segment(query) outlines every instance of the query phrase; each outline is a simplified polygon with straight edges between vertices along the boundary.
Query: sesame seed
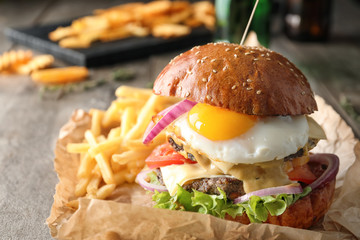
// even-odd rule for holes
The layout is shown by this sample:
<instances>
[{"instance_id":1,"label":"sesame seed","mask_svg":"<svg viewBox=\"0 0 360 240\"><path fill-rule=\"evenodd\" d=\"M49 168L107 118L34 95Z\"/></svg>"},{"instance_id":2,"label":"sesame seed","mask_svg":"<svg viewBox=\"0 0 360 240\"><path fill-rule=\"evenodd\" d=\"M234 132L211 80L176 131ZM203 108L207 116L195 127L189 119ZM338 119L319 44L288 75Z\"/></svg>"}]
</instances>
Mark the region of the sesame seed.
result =
<instances>
[{"instance_id":1,"label":"sesame seed","mask_svg":"<svg viewBox=\"0 0 360 240\"><path fill-rule=\"evenodd\" d=\"M209 57L206 56L201 59L205 60Z\"/></svg>"},{"instance_id":2,"label":"sesame seed","mask_svg":"<svg viewBox=\"0 0 360 240\"><path fill-rule=\"evenodd\" d=\"M204 63L204 60L202 58L200 62L203 63Z\"/></svg>"},{"instance_id":3,"label":"sesame seed","mask_svg":"<svg viewBox=\"0 0 360 240\"><path fill-rule=\"evenodd\" d=\"M263 92L261 90L257 90L256 93L257 94L259 95Z\"/></svg>"},{"instance_id":4,"label":"sesame seed","mask_svg":"<svg viewBox=\"0 0 360 240\"><path fill-rule=\"evenodd\" d=\"M184 54L182 53L178 56L182 56Z\"/></svg>"},{"instance_id":5,"label":"sesame seed","mask_svg":"<svg viewBox=\"0 0 360 240\"><path fill-rule=\"evenodd\" d=\"M246 83L244 81L242 85L243 85L244 88L246 85Z\"/></svg>"},{"instance_id":6,"label":"sesame seed","mask_svg":"<svg viewBox=\"0 0 360 240\"><path fill-rule=\"evenodd\" d=\"M237 58L238 57L237 54L234 54L234 57Z\"/></svg>"},{"instance_id":7,"label":"sesame seed","mask_svg":"<svg viewBox=\"0 0 360 240\"><path fill-rule=\"evenodd\" d=\"M304 76L302 75L299 76L302 78L304 78Z\"/></svg>"},{"instance_id":8,"label":"sesame seed","mask_svg":"<svg viewBox=\"0 0 360 240\"><path fill-rule=\"evenodd\" d=\"M226 52L230 51L230 48L226 48L225 51L228 51Z\"/></svg>"},{"instance_id":9,"label":"sesame seed","mask_svg":"<svg viewBox=\"0 0 360 240\"><path fill-rule=\"evenodd\" d=\"M181 91L182 90L182 86L178 86L178 89Z\"/></svg>"},{"instance_id":10,"label":"sesame seed","mask_svg":"<svg viewBox=\"0 0 360 240\"><path fill-rule=\"evenodd\" d=\"M271 61L271 59L270 58L266 58L266 60Z\"/></svg>"},{"instance_id":11,"label":"sesame seed","mask_svg":"<svg viewBox=\"0 0 360 240\"><path fill-rule=\"evenodd\" d=\"M305 91L302 91L301 94L304 95L305 95Z\"/></svg>"},{"instance_id":12,"label":"sesame seed","mask_svg":"<svg viewBox=\"0 0 360 240\"><path fill-rule=\"evenodd\" d=\"M270 54L268 53L265 54L268 56L270 56Z\"/></svg>"},{"instance_id":13,"label":"sesame seed","mask_svg":"<svg viewBox=\"0 0 360 240\"><path fill-rule=\"evenodd\" d=\"M264 54L259 55L262 57L263 57L266 55Z\"/></svg>"},{"instance_id":14,"label":"sesame seed","mask_svg":"<svg viewBox=\"0 0 360 240\"><path fill-rule=\"evenodd\" d=\"M299 75L295 73L294 75L295 75L298 79Z\"/></svg>"},{"instance_id":15,"label":"sesame seed","mask_svg":"<svg viewBox=\"0 0 360 240\"><path fill-rule=\"evenodd\" d=\"M246 89L247 91L251 91L252 89L252 87L247 87Z\"/></svg>"},{"instance_id":16,"label":"sesame seed","mask_svg":"<svg viewBox=\"0 0 360 240\"><path fill-rule=\"evenodd\" d=\"M212 71L215 73L217 73L217 70L213 69Z\"/></svg>"},{"instance_id":17,"label":"sesame seed","mask_svg":"<svg viewBox=\"0 0 360 240\"><path fill-rule=\"evenodd\" d=\"M237 47L236 46L235 50L239 50L241 48Z\"/></svg>"},{"instance_id":18,"label":"sesame seed","mask_svg":"<svg viewBox=\"0 0 360 240\"><path fill-rule=\"evenodd\" d=\"M287 61L286 64L289 65L291 64Z\"/></svg>"},{"instance_id":19,"label":"sesame seed","mask_svg":"<svg viewBox=\"0 0 360 240\"><path fill-rule=\"evenodd\" d=\"M215 62L216 60L217 59L212 59L211 62Z\"/></svg>"},{"instance_id":20,"label":"sesame seed","mask_svg":"<svg viewBox=\"0 0 360 240\"><path fill-rule=\"evenodd\" d=\"M245 80L249 83L251 83L253 81L250 79Z\"/></svg>"},{"instance_id":21,"label":"sesame seed","mask_svg":"<svg viewBox=\"0 0 360 240\"><path fill-rule=\"evenodd\" d=\"M192 74L192 73L189 69L187 72L188 74Z\"/></svg>"},{"instance_id":22,"label":"sesame seed","mask_svg":"<svg viewBox=\"0 0 360 240\"><path fill-rule=\"evenodd\" d=\"M225 66L223 69L223 71L227 70L228 68L228 66Z\"/></svg>"},{"instance_id":23,"label":"sesame seed","mask_svg":"<svg viewBox=\"0 0 360 240\"><path fill-rule=\"evenodd\" d=\"M245 56L246 55L252 54L249 52L245 52Z\"/></svg>"},{"instance_id":24,"label":"sesame seed","mask_svg":"<svg viewBox=\"0 0 360 240\"><path fill-rule=\"evenodd\" d=\"M308 106L307 109L310 113L311 109L310 106L309 108Z\"/></svg>"},{"instance_id":25,"label":"sesame seed","mask_svg":"<svg viewBox=\"0 0 360 240\"><path fill-rule=\"evenodd\" d=\"M253 61L257 61L258 59L259 58L254 58Z\"/></svg>"},{"instance_id":26,"label":"sesame seed","mask_svg":"<svg viewBox=\"0 0 360 240\"><path fill-rule=\"evenodd\" d=\"M203 83L204 82L207 82L207 79L206 78L202 78Z\"/></svg>"},{"instance_id":27,"label":"sesame seed","mask_svg":"<svg viewBox=\"0 0 360 240\"><path fill-rule=\"evenodd\" d=\"M209 95L208 95L205 97L209 100L211 100L211 96Z\"/></svg>"},{"instance_id":28,"label":"sesame seed","mask_svg":"<svg viewBox=\"0 0 360 240\"><path fill-rule=\"evenodd\" d=\"M233 90L238 86L235 85L233 85L231 89Z\"/></svg>"},{"instance_id":29,"label":"sesame seed","mask_svg":"<svg viewBox=\"0 0 360 240\"><path fill-rule=\"evenodd\" d=\"M290 71L294 72L293 71L295 70L291 68L290 67Z\"/></svg>"},{"instance_id":30,"label":"sesame seed","mask_svg":"<svg viewBox=\"0 0 360 240\"><path fill-rule=\"evenodd\" d=\"M201 60L199 59L195 62L200 63Z\"/></svg>"},{"instance_id":31,"label":"sesame seed","mask_svg":"<svg viewBox=\"0 0 360 240\"><path fill-rule=\"evenodd\" d=\"M185 97L189 97L190 96L190 92L187 92L185 96Z\"/></svg>"},{"instance_id":32,"label":"sesame seed","mask_svg":"<svg viewBox=\"0 0 360 240\"><path fill-rule=\"evenodd\" d=\"M279 61L278 60L278 64L282 66L283 64Z\"/></svg>"},{"instance_id":33,"label":"sesame seed","mask_svg":"<svg viewBox=\"0 0 360 240\"><path fill-rule=\"evenodd\" d=\"M198 51L194 54L197 55L201 52L199 51Z\"/></svg>"},{"instance_id":34,"label":"sesame seed","mask_svg":"<svg viewBox=\"0 0 360 240\"><path fill-rule=\"evenodd\" d=\"M303 85L305 85L305 83L303 81L299 82Z\"/></svg>"},{"instance_id":35,"label":"sesame seed","mask_svg":"<svg viewBox=\"0 0 360 240\"><path fill-rule=\"evenodd\" d=\"M255 52L251 50L250 53L254 53Z\"/></svg>"}]
</instances>

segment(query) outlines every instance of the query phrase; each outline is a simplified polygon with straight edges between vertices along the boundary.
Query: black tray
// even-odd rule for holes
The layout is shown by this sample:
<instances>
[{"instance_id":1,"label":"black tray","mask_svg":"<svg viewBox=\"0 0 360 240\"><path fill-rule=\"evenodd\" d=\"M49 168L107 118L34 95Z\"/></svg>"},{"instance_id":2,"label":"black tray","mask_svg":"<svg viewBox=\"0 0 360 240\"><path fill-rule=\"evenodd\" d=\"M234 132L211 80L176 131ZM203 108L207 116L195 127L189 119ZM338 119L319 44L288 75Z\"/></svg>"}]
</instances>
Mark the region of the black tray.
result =
<instances>
[{"instance_id":1,"label":"black tray","mask_svg":"<svg viewBox=\"0 0 360 240\"><path fill-rule=\"evenodd\" d=\"M67 26L71 24L71 21L64 22L48 25L41 25L23 28L9 28L5 29L5 35L12 41L40 51L48 53L71 64L92 67L114 64L121 61L134 59L148 56L153 54L187 48L197 45L203 44L212 41L213 33L204 27L195 28L189 35L183 37L168 39L155 38L150 36L141 38L129 38L106 43L96 42L92 44L90 48L82 49L74 49L62 48L55 42L50 41L48 37L48 33L60 26Z\"/></svg>"}]
</instances>

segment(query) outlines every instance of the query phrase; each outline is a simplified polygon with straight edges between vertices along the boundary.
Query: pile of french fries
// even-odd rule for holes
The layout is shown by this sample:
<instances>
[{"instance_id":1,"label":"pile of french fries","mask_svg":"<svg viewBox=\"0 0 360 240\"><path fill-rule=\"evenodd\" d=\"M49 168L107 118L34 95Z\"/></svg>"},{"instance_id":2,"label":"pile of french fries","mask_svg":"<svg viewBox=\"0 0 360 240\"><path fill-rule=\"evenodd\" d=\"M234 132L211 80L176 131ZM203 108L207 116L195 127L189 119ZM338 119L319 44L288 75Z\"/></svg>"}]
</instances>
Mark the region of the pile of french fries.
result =
<instances>
[{"instance_id":1,"label":"pile of french fries","mask_svg":"<svg viewBox=\"0 0 360 240\"><path fill-rule=\"evenodd\" d=\"M49 33L49 39L53 41L59 41L60 46L66 48L89 48L94 41L107 42L132 37L144 37L151 34L156 37L169 38L183 36L189 34L192 28L204 25L209 29L213 29L215 24L215 10L213 4L208 1L197 2L192 4L187 1L176 1L162 0L160 1L154 1L147 3L140 2L124 4L107 9L98 9L94 11L94 15L84 17L74 20L70 26L60 27Z\"/></svg>"},{"instance_id":2,"label":"pile of french fries","mask_svg":"<svg viewBox=\"0 0 360 240\"><path fill-rule=\"evenodd\" d=\"M67 148L68 153L80 154L80 164L77 173L78 182L75 191L75 196L88 198L105 199L112 194L116 187L124 183L134 183L137 174L145 167L145 159L152 151L157 146L165 142L165 133L160 133L149 146L142 143L142 137L149 123L154 115L179 101L179 98L158 96L152 94L152 89L145 89L122 86L116 90L117 99L112 102L109 108L105 111L97 109L91 109L89 112L91 116L91 128L86 131L84 135L84 141L81 143L68 143ZM78 202L76 198L67 205L76 208Z\"/></svg>"},{"instance_id":3,"label":"pile of french fries","mask_svg":"<svg viewBox=\"0 0 360 240\"><path fill-rule=\"evenodd\" d=\"M85 67L74 66L70 67L44 69L49 67L53 64L54 60L53 56L48 54L44 55L33 56L33 52L30 50L11 50L4 53L0 55L0 73L7 74L14 74L31 75L31 77L34 82L45 84L62 84L78 82L84 80L88 77L89 73L88 69Z\"/></svg>"}]
</instances>

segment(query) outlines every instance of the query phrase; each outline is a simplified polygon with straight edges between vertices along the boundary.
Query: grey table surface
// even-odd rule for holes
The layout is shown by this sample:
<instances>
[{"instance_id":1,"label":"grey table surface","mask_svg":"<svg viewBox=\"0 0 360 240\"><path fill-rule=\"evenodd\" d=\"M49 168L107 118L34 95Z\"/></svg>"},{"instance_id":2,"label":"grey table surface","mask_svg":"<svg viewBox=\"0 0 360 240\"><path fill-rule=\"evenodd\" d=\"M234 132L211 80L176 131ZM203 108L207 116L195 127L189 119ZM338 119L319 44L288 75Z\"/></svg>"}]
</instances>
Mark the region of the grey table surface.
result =
<instances>
[{"instance_id":1,"label":"grey table surface","mask_svg":"<svg viewBox=\"0 0 360 240\"><path fill-rule=\"evenodd\" d=\"M28 77L0 75L0 235L0 239L52 239L44 221L49 216L56 185L58 181L53 165L54 149L59 129L69 118L74 109L80 108L87 110L94 108L106 109L114 98L114 91L122 83L112 82L88 91L76 92L67 94L58 99L56 97L40 98L39 89ZM335 0L332 27L333 36L328 43L302 43L290 41L280 33L280 29L275 29L270 48L281 53L297 64L309 79L315 92L325 98L343 117L353 128L359 138L360 132L359 123L352 119L339 104L339 99L344 96L350 99L356 109L360 107L360 23L359 19L360 11L360 5L354 0ZM5 27L28 26L35 24L45 24L70 19L77 16L91 13L93 9L110 7L121 3L123 1L109 0L95 1L65 0L49 1L43 0L21 1L1 0L0 5L0 53L12 49L25 48L12 43L5 38L3 31ZM136 71L136 78L125 84L129 85L143 87L155 79L157 75L170 59L177 55L181 50L177 52L172 52L101 68L92 69L91 79L107 78L116 68L127 68ZM55 66L64 66L67 64L57 60Z\"/></svg>"}]
</instances>

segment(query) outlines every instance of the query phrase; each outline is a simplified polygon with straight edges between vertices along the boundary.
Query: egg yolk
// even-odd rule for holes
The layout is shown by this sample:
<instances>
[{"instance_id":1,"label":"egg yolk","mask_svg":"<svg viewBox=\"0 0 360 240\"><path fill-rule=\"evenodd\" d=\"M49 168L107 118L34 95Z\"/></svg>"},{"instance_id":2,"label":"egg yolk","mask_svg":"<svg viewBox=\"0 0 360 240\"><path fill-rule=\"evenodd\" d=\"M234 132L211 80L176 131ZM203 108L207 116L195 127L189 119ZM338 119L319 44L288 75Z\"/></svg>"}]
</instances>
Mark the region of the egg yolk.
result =
<instances>
[{"instance_id":1,"label":"egg yolk","mask_svg":"<svg viewBox=\"0 0 360 240\"><path fill-rule=\"evenodd\" d=\"M257 118L256 116L248 115L235 112L225 109L209 105L208 104L198 103L189 111L188 118L188 122L191 128L198 133L203 136L209 139L214 141L219 140L226 140L231 139L240 135L246 132L256 124Z\"/></svg>"}]
</instances>

